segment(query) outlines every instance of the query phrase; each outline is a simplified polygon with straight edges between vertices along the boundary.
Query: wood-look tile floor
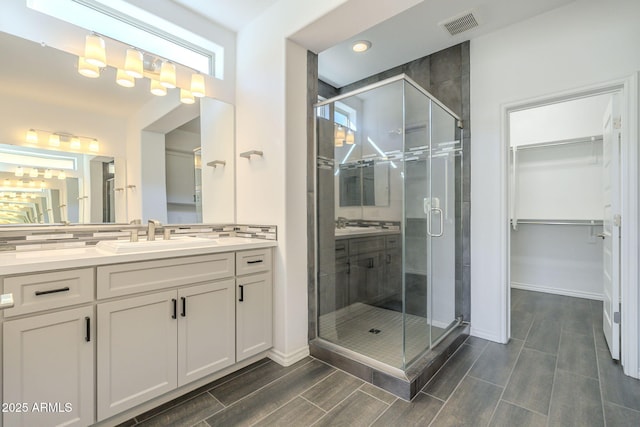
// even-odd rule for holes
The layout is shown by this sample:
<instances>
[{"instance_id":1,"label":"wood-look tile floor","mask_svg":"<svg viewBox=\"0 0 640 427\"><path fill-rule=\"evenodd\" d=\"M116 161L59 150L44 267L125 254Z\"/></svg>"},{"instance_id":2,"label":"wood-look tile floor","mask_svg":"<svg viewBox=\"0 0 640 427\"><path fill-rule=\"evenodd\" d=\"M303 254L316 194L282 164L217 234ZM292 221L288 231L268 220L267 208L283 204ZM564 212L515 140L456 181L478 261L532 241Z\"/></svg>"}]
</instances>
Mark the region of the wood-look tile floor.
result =
<instances>
[{"instance_id":1,"label":"wood-look tile floor","mask_svg":"<svg viewBox=\"0 0 640 427\"><path fill-rule=\"evenodd\" d=\"M610 359L602 331L602 303L594 301L519 290L512 290L512 340L506 346L470 337L411 402L407 402L313 358L307 358L287 368L265 359L187 395L128 421L125 426L288 426L563 426L640 426L640 381L624 376L621 367Z\"/></svg>"}]
</instances>

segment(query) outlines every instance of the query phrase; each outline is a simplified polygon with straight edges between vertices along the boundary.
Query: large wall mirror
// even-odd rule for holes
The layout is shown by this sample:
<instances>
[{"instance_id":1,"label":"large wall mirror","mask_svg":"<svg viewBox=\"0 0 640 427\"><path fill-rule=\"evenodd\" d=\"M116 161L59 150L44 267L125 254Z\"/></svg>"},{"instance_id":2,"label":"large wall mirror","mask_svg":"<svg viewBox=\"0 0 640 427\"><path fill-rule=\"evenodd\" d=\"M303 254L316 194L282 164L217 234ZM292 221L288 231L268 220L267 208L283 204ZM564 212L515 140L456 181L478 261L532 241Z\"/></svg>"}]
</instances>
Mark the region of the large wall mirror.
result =
<instances>
[{"instance_id":1,"label":"large wall mirror","mask_svg":"<svg viewBox=\"0 0 640 427\"><path fill-rule=\"evenodd\" d=\"M171 89L166 97L158 97L149 92L149 78L136 79L135 87L127 88L116 85L116 70L109 66L102 69L98 78L86 78L77 72L77 56L12 35L0 32L0 49L3 53L3 65L0 69L0 224L105 223L125 223L133 219L158 219L166 223L226 222L235 220L233 182L234 109L232 105L209 98L196 98L196 104L180 104L177 89ZM38 139L30 142L25 138L29 129L35 129ZM50 135L58 135L51 143ZM196 148L199 154L198 163L195 156Z\"/></svg>"}]
</instances>

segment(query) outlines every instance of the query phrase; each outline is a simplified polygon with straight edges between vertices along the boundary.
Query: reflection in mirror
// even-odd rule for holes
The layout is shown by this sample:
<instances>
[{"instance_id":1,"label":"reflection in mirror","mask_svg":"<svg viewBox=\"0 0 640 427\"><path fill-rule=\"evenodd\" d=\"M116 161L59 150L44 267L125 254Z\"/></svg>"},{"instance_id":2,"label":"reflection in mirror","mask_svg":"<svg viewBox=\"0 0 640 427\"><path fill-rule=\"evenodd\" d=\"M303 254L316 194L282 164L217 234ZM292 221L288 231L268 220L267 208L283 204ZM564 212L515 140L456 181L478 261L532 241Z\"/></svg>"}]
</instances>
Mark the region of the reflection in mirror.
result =
<instances>
[{"instance_id":1,"label":"reflection in mirror","mask_svg":"<svg viewBox=\"0 0 640 427\"><path fill-rule=\"evenodd\" d=\"M115 164L114 158L89 154L67 153L41 149L0 144L0 224L42 224L67 223L115 223L115 190L114 186Z\"/></svg>"},{"instance_id":2,"label":"reflection in mirror","mask_svg":"<svg viewBox=\"0 0 640 427\"><path fill-rule=\"evenodd\" d=\"M339 165L339 194L341 207L354 206L389 206L389 161L377 159L378 160L360 160Z\"/></svg>"}]
</instances>

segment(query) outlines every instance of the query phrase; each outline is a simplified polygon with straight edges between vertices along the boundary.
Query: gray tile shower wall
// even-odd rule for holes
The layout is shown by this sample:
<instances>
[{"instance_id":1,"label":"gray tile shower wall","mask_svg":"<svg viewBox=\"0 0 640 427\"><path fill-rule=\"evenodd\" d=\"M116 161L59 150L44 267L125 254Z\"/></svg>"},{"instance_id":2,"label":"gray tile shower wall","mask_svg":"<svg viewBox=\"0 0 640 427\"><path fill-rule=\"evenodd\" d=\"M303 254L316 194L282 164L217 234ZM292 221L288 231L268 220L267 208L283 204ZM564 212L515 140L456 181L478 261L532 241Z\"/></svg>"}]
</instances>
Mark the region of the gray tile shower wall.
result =
<instances>
[{"instance_id":1,"label":"gray tile shower wall","mask_svg":"<svg viewBox=\"0 0 640 427\"><path fill-rule=\"evenodd\" d=\"M0 251L31 250L40 250L87 246L95 245L102 240L127 239L133 230L137 230L139 235L146 235L146 225L129 225L119 224L117 225L82 225L60 226L7 227L0 229ZM225 237L238 237L277 240L277 227L266 225L210 224L187 224L173 225L169 224L165 226L172 229L173 233L188 236ZM157 237L161 237L164 229L160 228L156 232Z\"/></svg>"}]
</instances>

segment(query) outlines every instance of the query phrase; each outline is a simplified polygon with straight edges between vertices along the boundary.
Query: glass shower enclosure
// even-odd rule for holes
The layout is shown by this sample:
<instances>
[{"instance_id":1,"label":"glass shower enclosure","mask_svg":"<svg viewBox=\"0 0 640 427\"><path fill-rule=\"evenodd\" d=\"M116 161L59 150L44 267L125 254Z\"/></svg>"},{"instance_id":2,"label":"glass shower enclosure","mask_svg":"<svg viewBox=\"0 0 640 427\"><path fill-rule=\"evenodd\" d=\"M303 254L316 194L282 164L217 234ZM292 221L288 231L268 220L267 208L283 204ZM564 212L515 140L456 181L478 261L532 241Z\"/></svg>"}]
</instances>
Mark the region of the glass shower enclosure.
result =
<instances>
[{"instance_id":1,"label":"glass shower enclosure","mask_svg":"<svg viewBox=\"0 0 640 427\"><path fill-rule=\"evenodd\" d=\"M462 140L459 117L404 74L321 102L315 105L317 166L316 183L316 279L317 338L337 346L361 362L391 370L406 371L412 363L425 354L462 321L456 294L456 259L461 247L461 206Z\"/></svg>"}]
</instances>

